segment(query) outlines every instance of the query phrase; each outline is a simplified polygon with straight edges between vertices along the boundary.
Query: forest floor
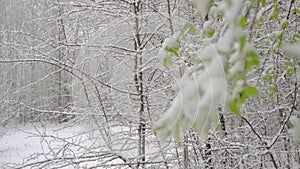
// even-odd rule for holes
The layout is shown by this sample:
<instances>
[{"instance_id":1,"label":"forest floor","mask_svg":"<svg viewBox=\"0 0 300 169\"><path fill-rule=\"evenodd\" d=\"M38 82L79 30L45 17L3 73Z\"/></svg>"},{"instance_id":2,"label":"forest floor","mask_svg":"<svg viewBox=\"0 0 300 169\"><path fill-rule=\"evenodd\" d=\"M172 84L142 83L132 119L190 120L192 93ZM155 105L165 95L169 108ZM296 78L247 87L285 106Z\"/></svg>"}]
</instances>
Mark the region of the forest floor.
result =
<instances>
[{"instance_id":1,"label":"forest floor","mask_svg":"<svg viewBox=\"0 0 300 169\"><path fill-rule=\"evenodd\" d=\"M105 146L101 133L97 132L95 128L87 123L83 124L77 124L76 125L66 124L48 124L44 125L38 124L32 124L20 125L13 127L0 128L0 169L24 168L31 168L37 163L41 164L40 161L48 161L49 163L47 167L64 169L85 168L96 166L99 168L98 164L102 162L93 159L84 161L80 163L77 163L71 160L69 161L65 160L65 161L56 162L55 159L67 157L79 157L87 152L91 150L98 152ZM132 152L128 151L124 152L126 157L135 156L135 150L132 150ZM109 162L110 164L123 163L118 158ZM116 145L116 149L122 148L124 140L120 139L120 147ZM116 127L114 132L125 130L128 128L120 128ZM34 168L45 168L40 166ZM150 150L155 148L149 147ZM27 167L23 166L27 164Z\"/></svg>"},{"instance_id":2,"label":"forest floor","mask_svg":"<svg viewBox=\"0 0 300 169\"><path fill-rule=\"evenodd\" d=\"M61 146L61 142L54 137L61 136L65 137L73 135L77 131L81 130L85 127L76 126L64 128L61 126L51 124L46 127L44 127L39 124L35 125L36 124L29 124L25 125L19 126L3 129L0 136L0 166L6 168L10 168L9 166L19 165L29 160L32 160L31 157L35 158L36 157L42 156L49 153L49 152L53 151L52 147L53 148ZM47 135L51 137L41 137L41 135ZM63 168L67 169L67 167Z\"/></svg>"}]
</instances>

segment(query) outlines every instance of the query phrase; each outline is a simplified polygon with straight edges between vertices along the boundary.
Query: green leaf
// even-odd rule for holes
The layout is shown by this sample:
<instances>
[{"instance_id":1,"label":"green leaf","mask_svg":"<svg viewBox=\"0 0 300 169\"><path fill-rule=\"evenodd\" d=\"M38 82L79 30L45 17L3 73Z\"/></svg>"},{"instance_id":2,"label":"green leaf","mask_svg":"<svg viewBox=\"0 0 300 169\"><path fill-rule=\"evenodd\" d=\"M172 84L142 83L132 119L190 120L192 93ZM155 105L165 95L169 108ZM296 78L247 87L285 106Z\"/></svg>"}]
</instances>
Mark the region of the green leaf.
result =
<instances>
[{"instance_id":1,"label":"green leaf","mask_svg":"<svg viewBox=\"0 0 300 169\"><path fill-rule=\"evenodd\" d=\"M172 58L169 54L169 56L165 57L163 61L163 65L166 69L166 67L173 64Z\"/></svg>"},{"instance_id":2,"label":"green leaf","mask_svg":"<svg viewBox=\"0 0 300 169\"><path fill-rule=\"evenodd\" d=\"M265 7L266 5L266 0L262 0L262 6Z\"/></svg>"},{"instance_id":3,"label":"green leaf","mask_svg":"<svg viewBox=\"0 0 300 169\"><path fill-rule=\"evenodd\" d=\"M185 35L183 33L182 36L183 41L187 41L187 39Z\"/></svg>"},{"instance_id":4,"label":"green leaf","mask_svg":"<svg viewBox=\"0 0 300 169\"><path fill-rule=\"evenodd\" d=\"M287 61L285 64L286 66L295 67L295 63L293 62Z\"/></svg>"},{"instance_id":5,"label":"green leaf","mask_svg":"<svg viewBox=\"0 0 300 169\"><path fill-rule=\"evenodd\" d=\"M277 5L275 8L275 11L277 14L280 13L280 9Z\"/></svg>"},{"instance_id":6,"label":"green leaf","mask_svg":"<svg viewBox=\"0 0 300 169\"><path fill-rule=\"evenodd\" d=\"M300 14L300 9L298 9L296 8L292 10L292 13L295 14Z\"/></svg>"},{"instance_id":7,"label":"green leaf","mask_svg":"<svg viewBox=\"0 0 300 169\"><path fill-rule=\"evenodd\" d=\"M250 96L255 96L259 95L259 92L258 91L255 87L248 85L245 90L246 90L247 94Z\"/></svg>"},{"instance_id":8,"label":"green leaf","mask_svg":"<svg viewBox=\"0 0 300 169\"><path fill-rule=\"evenodd\" d=\"M214 35L215 31L216 30L212 29L208 32L208 37L212 37Z\"/></svg>"},{"instance_id":9,"label":"green leaf","mask_svg":"<svg viewBox=\"0 0 300 169\"><path fill-rule=\"evenodd\" d=\"M202 38L206 38L206 32L202 32Z\"/></svg>"},{"instance_id":10,"label":"green leaf","mask_svg":"<svg viewBox=\"0 0 300 169\"><path fill-rule=\"evenodd\" d=\"M185 23L182 29L182 33L183 32L187 29L189 28L189 23L187 23L189 22Z\"/></svg>"},{"instance_id":11,"label":"green leaf","mask_svg":"<svg viewBox=\"0 0 300 169\"><path fill-rule=\"evenodd\" d=\"M228 106L231 112L237 115L240 115L241 114L240 110L242 106L246 101L249 97L250 96L257 96L259 93L257 89L254 87L249 85L241 92L240 93L238 98L236 98L228 103Z\"/></svg>"},{"instance_id":12,"label":"green leaf","mask_svg":"<svg viewBox=\"0 0 300 169\"><path fill-rule=\"evenodd\" d=\"M239 99L240 103L245 103L246 101L249 97L245 90L240 93L240 98Z\"/></svg>"},{"instance_id":13,"label":"green leaf","mask_svg":"<svg viewBox=\"0 0 300 169\"><path fill-rule=\"evenodd\" d=\"M238 115L242 114L240 112L240 105L238 105L238 99L234 99L234 100L228 103L228 106L231 112L237 115Z\"/></svg>"},{"instance_id":14,"label":"green leaf","mask_svg":"<svg viewBox=\"0 0 300 169\"><path fill-rule=\"evenodd\" d=\"M281 27L282 27L282 29L288 28L289 26L289 22L287 21L283 23Z\"/></svg>"},{"instance_id":15,"label":"green leaf","mask_svg":"<svg viewBox=\"0 0 300 169\"><path fill-rule=\"evenodd\" d=\"M263 17L259 18L259 23L262 24L264 23L264 19L262 18Z\"/></svg>"},{"instance_id":16,"label":"green leaf","mask_svg":"<svg viewBox=\"0 0 300 169\"><path fill-rule=\"evenodd\" d=\"M233 81L237 79L244 80L248 79L247 78L246 73L244 71L240 71L236 73L229 78L229 81Z\"/></svg>"},{"instance_id":17,"label":"green leaf","mask_svg":"<svg viewBox=\"0 0 300 169\"><path fill-rule=\"evenodd\" d=\"M189 32L194 35L198 32L197 31L195 25L191 23L187 22L187 24L186 22L182 29L184 30L181 32L185 32L183 31L189 29Z\"/></svg>"},{"instance_id":18,"label":"green leaf","mask_svg":"<svg viewBox=\"0 0 300 169\"><path fill-rule=\"evenodd\" d=\"M250 69L254 66L259 66L259 57L256 52L252 51L247 53L246 54L246 70L252 70Z\"/></svg>"},{"instance_id":19,"label":"green leaf","mask_svg":"<svg viewBox=\"0 0 300 169\"><path fill-rule=\"evenodd\" d=\"M171 54L176 55L174 56L179 57L179 55L177 51L179 50L179 47L174 47L176 48L170 48L164 49Z\"/></svg>"},{"instance_id":20,"label":"green leaf","mask_svg":"<svg viewBox=\"0 0 300 169\"><path fill-rule=\"evenodd\" d=\"M261 35L258 31L256 34L256 38L260 38L261 36Z\"/></svg>"},{"instance_id":21,"label":"green leaf","mask_svg":"<svg viewBox=\"0 0 300 169\"><path fill-rule=\"evenodd\" d=\"M189 31L194 35L197 33L196 28L194 24L190 24L190 30Z\"/></svg>"},{"instance_id":22,"label":"green leaf","mask_svg":"<svg viewBox=\"0 0 300 169\"><path fill-rule=\"evenodd\" d=\"M246 41L246 36L242 36L240 40L240 51L243 51Z\"/></svg>"},{"instance_id":23,"label":"green leaf","mask_svg":"<svg viewBox=\"0 0 300 169\"><path fill-rule=\"evenodd\" d=\"M295 75L295 72L293 68L289 68L286 73L289 74L293 75L294 73Z\"/></svg>"},{"instance_id":24,"label":"green leaf","mask_svg":"<svg viewBox=\"0 0 300 169\"><path fill-rule=\"evenodd\" d=\"M243 16L240 20L240 25L244 28L248 27L247 26L247 19L244 17Z\"/></svg>"},{"instance_id":25,"label":"green leaf","mask_svg":"<svg viewBox=\"0 0 300 169\"><path fill-rule=\"evenodd\" d=\"M269 95L271 102L275 102L274 94L276 93L277 89L275 86L272 86L271 88L270 86Z\"/></svg>"},{"instance_id":26,"label":"green leaf","mask_svg":"<svg viewBox=\"0 0 300 169\"><path fill-rule=\"evenodd\" d=\"M276 5L272 4L274 5L271 6L275 8L274 11L274 13L272 17L271 15L271 19L278 20L279 20L278 14L280 13L280 8ZM275 6L276 7L274 7L274 6Z\"/></svg>"},{"instance_id":27,"label":"green leaf","mask_svg":"<svg viewBox=\"0 0 300 169\"><path fill-rule=\"evenodd\" d=\"M296 35L293 35L292 39L292 43L297 43L299 38L300 38L300 35L298 34L294 34Z\"/></svg>"},{"instance_id":28,"label":"green leaf","mask_svg":"<svg viewBox=\"0 0 300 169\"><path fill-rule=\"evenodd\" d=\"M246 73L244 71L241 71L237 73L237 79L244 80L248 79L247 78L247 76Z\"/></svg>"}]
</instances>

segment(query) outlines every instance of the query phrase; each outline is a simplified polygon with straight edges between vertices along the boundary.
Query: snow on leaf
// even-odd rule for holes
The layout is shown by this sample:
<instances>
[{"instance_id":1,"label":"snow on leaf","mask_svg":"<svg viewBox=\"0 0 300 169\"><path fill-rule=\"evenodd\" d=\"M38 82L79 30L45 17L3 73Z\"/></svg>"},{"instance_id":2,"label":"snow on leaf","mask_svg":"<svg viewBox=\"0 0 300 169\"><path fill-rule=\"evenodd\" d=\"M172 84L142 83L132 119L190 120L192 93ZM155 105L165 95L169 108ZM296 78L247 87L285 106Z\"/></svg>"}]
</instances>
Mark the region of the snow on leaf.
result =
<instances>
[{"instance_id":1,"label":"snow on leaf","mask_svg":"<svg viewBox=\"0 0 300 169\"><path fill-rule=\"evenodd\" d=\"M259 95L255 87L249 86L245 83L246 70L259 65L259 58L253 45L247 42L246 34L245 30L247 26L247 20L240 18L244 1L237 0L233 1L228 0L223 3L218 3L217 10L222 14L222 22L225 22L224 27L224 31L216 41L207 41L199 49L196 53L196 58L193 66L186 68L183 76L178 82L179 92L167 112L154 126L154 128L160 137L165 138L172 136L178 141L182 133L187 129L192 127L196 129L200 137L206 136L206 134L217 117L217 107L221 104L228 103L229 107L233 113L239 115L243 105L249 97ZM208 11L208 6L211 0L196 0L197 12L203 13ZM202 33L203 37L206 38L214 35L214 32L208 33L212 30L218 30L211 27L209 21L204 23ZM227 77L232 78L233 90L229 101L227 102L227 93L226 89L227 83ZM177 49L176 43L170 39L166 39L163 45L164 52L170 45L172 49ZM185 24L184 29L189 28L191 32L191 26ZM229 74L224 73L229 68Z\"/></svg>"},{"instance_id":2,"label":"snow on leaf","mask_svg":"<svg viewBox=\"0 0 300 169\"><path fill-rule=\"evenodd\" d=\"M166 38L162 45L162 49L167 50L173 49L178 47L179 46L178 39L175 37L170 37Z\"/></svg>"},{"instance_id":3,"label":"snow on leaf","mask_svg":"<svg viewBox=\"0 0 300 169\"><path fill-rule=\"evenodd\" d=\"M195 1L197 12L203 15L204 13L205 15L206 11L207 13L210 6L211 0L195 0Z\"/></svg>"},{"instance_id":4,"label":"snow on leaf","mask_svg":"<svg viewBox=\"0 0 300 169\"><path fill-rule=\"evenodd\" d=\"M179 47L178 35L174 35L171 37L166 38L162 45L162 47L159 52L160 60L164 67L166 67L173 64L172 55L179 57L178 51Z\"/></svg>"},{"instance_id":5,"label":"snow on leaf","mask_svg":"<svg viewBox=\"0 0 300 169\"><path fill-rule=\"evenodd\" d=\"M217 106L224 103L226 99L226 87L227 83L224 71L224 59L220 56L218 54L214 46L210 46L198 52L198 56L200 59L205 59L205 68L202 73L197 72L193 72L194 68L186 69L182 78L178 80L178 86L180 90L173 103L167 112L155 125L154 128L160 137L164 139L170 136L172 136L178 141L183 132L189 128L195 128L201 137L206 135L211 126L211 124L217 116Z\"/></svg>"}]
</instances>

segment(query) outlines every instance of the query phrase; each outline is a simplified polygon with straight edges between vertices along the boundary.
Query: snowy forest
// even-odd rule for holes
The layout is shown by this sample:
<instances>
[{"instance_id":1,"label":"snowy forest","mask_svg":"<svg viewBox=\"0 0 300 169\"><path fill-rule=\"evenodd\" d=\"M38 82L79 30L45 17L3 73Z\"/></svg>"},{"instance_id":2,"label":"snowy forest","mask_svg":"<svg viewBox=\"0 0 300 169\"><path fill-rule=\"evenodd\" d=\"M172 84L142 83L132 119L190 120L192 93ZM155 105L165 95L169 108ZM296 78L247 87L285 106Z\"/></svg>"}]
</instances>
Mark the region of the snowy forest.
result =
<instances>
[{"instance_id":1,"label":"snowy forest","mask_svg":"<svg viewBox=\"0 0 300 169\"><path fill-rule=\"evenodd\" d=\"M200 168L217 169L248 169L253 168L296 169L300 167L300 0L0 0L0 169L61 169L147 169L196 169Z\"/></svg>"}]
</instances>

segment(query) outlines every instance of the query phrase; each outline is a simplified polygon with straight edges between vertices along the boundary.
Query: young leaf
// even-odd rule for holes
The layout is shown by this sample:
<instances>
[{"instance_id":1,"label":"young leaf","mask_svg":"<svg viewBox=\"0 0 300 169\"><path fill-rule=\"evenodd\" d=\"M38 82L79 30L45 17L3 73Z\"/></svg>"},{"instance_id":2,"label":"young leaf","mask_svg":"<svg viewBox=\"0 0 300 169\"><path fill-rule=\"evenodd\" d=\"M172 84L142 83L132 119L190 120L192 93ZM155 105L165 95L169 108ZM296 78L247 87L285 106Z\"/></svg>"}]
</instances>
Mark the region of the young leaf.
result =
<instances>
[{"instance_id":1,"label":"young leaf","mask_svg":"<svg viewBox=\"0 0 300 169\"><path fill-rule=\"evenodd\" d=\"M256 52L252 51L250 53L249 51L246 55L246 70L252 70L250 69L254 66L259 66L259 57Z\"/></svg>"},{"instance_id":2,"label":"young leaf","mask_svg":"<svg viewBox=\"0 0 300 169\"><path fill-rule=\"evenodd\" d=\"M266 0L262 0L262 6L265 7L266 5Z\"/></svg>"},{"instance_id":3,"label":"young leaf","mask_svg":"<svg viewBox=\"0 0 300 169\"><path fill-rule=\"evenodd\" d=\"M246 90L247 94L250 96L257 96L259 93L257 89L255 87L248 85L245 90Z\"/></svg>"},{"instance_id":4,"label":"young leaf","mask_svg":"<svg viewBox=\"0 0 300 169\"><path fill-rule=\"evenodd\" d=\"M211 37L214 35L215 31L216 30L212 29L208 32L208 36Z\"/></svg>"},{"instance_id":5,"label":"young leaf","mask_svg":"<svg viewBox=\"0 0 300 169\"><path fill-rule=\"evenodd\" d=\"M196 28L194 25L195 24L190 24L190 30L189 31L194 35L197 33Z\"/></svg>"},{"instance_id":6,"label":"young leaf","mask_svg":"<svg viewBox=\"0 0 300 169\"><path fill-rule=\"evenodd\" d=\"M240 40L240 51L244 51L243 50L245 46L246 40L246 36L242 36Z\"/></svg>"},{"instance_id":7,"label":"young leaf","mask_svg":"<svg viewBox=\"0 0 300 169\"><path fill-rule=\"evenodd\" d=\"M240 20L240 25L244 28L248 27L247 26L247 19L244 17L243 16Z\"/></svg>"},{"instance_id":8,"label":"young leaf","mask_svg":"<svg viewBox=\"0 0 300 169\"><path fill-rule=\"evenodd\" d=\"M170 55L166 57L165 57L163 61L163 66L166 68L168 65L172 65L173 63L171 56Z\"/></svg>"},{"instance_id":9,"label":"young leaf","mask_svg":"<svg viewBox=\"0 0 300 169\"><path fill-rule=\"evenodd\" d=\"M240 107L239 109L240 106L238 104L238 99L234 99L234 100L228 103L228 106L231 112L237 115L238 115L242 114L240 112Z\"/></svg>"}]
</instances>

